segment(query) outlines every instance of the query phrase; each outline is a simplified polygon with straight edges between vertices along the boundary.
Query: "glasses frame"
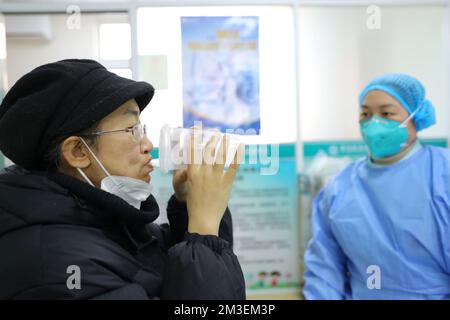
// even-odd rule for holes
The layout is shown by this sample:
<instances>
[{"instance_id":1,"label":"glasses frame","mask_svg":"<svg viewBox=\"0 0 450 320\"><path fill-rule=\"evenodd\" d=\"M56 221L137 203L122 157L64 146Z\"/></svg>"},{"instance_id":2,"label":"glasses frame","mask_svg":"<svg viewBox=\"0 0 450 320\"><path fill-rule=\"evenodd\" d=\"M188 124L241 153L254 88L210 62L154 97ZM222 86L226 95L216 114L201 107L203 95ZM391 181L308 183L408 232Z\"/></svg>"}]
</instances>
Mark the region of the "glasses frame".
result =
<instances>
[{"instance_id":1,"label":"glasses frame","mask_svg":"<svg viewBox=\"0 0 450 320\"><path fill-rule=\"evenodd\" d=\"M123 129L105 131L101 131L95 132L88 134L80 135L83 137L101 136L103 135L121 132L130 132L132 135L134 140L137 142L141 141L146 135L147 133L145 124L138 123L130 127ZM136 137L135 132L138 134L139 132L141 133L139 137Z\"/></svg>"}]
</instances>

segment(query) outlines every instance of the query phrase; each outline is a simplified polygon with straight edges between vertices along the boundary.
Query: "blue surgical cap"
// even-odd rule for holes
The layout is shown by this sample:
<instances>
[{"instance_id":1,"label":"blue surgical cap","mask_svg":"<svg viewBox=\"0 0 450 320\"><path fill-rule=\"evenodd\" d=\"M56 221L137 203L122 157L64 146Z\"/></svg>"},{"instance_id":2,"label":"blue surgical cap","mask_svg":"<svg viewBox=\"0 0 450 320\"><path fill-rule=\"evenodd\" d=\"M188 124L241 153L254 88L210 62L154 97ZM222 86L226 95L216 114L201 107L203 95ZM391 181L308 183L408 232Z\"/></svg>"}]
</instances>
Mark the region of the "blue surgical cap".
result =
<instances>
[{"instance_id":1,"label":"blue surgical cap","mask_svg":"<svg viewBox=\"0 0 450 320\"><path fill-rule=\"evenodd\" d=\"M376 90L381 90L388 94L400 102L403 107L407 110L410 115L413 112L423 104L422 108L414 115L412 119L415 124L417 131L427 128L436 123L435 109L431 102L425 97L425 89L418 79L405 74L394 73L383 75L372 80L363 90L359 97L359 106L361 106L365 97L369 91Z\"/></svg>"}]
</instances>

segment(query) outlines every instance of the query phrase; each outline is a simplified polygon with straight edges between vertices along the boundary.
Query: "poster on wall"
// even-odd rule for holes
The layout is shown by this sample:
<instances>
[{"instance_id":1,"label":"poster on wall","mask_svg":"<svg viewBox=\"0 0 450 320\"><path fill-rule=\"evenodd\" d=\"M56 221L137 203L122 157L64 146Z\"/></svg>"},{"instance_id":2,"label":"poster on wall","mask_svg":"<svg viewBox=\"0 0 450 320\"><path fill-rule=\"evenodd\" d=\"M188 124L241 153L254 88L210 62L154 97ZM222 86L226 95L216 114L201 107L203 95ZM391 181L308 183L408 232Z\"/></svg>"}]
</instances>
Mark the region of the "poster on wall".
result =
<instances>
[{"instance_id":1,"label":"poster on wall","mask_svg":"<svg viewBox=\"0 0 450 320\"><path fill-rule=\"evenodd\" d=\"M246 284L248 296L255 296L298 293L300 291L298 227L297 186L295 152L294 144L280 146L278 169L274 175L261 175L261 165L243 164L237 173L229 203L229 207L233 217L234 239L234 250L241 264Z\"/></svg>"},{"instance_id":2,"label":"poster on wall","mask_svg":"<svg viewBox=\"0 0 450 320\"><path fill-rule=\"evenodd\" d=\"M250 134L258 134L260 127L259 70L259 53L258 49L259 35L258 17L241 16L243 17L181 17L182 56L183 98L183 127L191 127L197 122L202 121L204 127L211 127L218 128L223 131L239 128Z\"/></svg>"}]
</instances>

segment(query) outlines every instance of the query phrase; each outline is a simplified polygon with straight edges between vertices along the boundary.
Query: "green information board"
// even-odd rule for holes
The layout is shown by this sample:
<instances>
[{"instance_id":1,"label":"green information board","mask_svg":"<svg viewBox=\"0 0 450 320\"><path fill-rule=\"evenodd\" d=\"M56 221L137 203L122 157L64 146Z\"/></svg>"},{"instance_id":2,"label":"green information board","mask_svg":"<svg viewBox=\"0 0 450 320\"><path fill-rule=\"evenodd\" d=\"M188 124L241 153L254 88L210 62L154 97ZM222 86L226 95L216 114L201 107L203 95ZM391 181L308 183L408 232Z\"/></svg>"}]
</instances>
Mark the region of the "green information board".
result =
<instances>
[{"instance_id":1,"label":"green information board","mask_svg":"<svg viewBox=\"0 0 450 320\"><path fill-rule=\"evenodd\" d=\"M353 160L355 160L364 156L367 155L367 148L362 140L346 140L344 141L331 141L309 142L304 142L304 156L305 166L307 166L310 162L319 152L323 152L329 156L338 158L347 157ZM421 143L424 144L440 147L448 148L448 143L447 139L443 138L437 138L435 139L420 139Z\"/></svg>"}]
</instances>

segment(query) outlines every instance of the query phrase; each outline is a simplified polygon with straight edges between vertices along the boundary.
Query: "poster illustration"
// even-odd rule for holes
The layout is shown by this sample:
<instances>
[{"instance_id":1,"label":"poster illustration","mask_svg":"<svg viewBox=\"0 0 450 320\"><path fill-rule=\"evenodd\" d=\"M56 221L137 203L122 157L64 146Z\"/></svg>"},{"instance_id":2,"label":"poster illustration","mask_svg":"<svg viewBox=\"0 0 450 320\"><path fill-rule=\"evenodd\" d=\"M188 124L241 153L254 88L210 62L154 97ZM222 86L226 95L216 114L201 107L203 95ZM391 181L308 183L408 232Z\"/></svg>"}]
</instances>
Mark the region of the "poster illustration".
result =
<instances>
[{"instance_id":1,"label":"poster illustration","mask_svg":"<svg viewBox=\"0 0 450 320\"><path fill-rule=\"evenodd\" d=\"M253 134L259 134L260 124L259 77L258 26L258 17L181 17L183 92L183 127L192 127L196 121L201 121L204 127L214 127L224 131L238 128Z\"/></svg>"}]
</instances>

